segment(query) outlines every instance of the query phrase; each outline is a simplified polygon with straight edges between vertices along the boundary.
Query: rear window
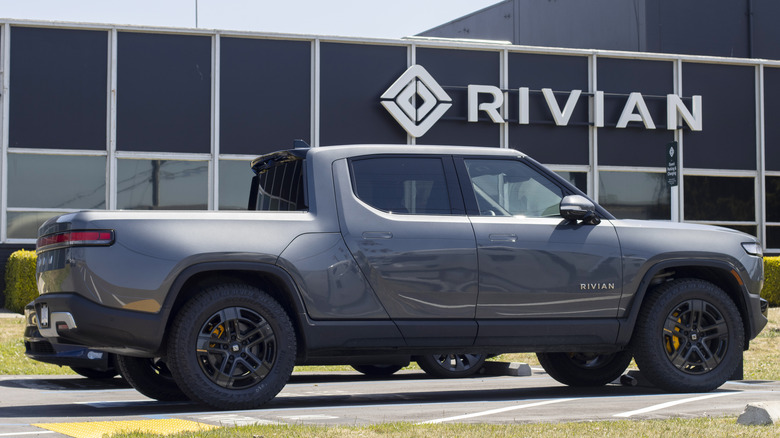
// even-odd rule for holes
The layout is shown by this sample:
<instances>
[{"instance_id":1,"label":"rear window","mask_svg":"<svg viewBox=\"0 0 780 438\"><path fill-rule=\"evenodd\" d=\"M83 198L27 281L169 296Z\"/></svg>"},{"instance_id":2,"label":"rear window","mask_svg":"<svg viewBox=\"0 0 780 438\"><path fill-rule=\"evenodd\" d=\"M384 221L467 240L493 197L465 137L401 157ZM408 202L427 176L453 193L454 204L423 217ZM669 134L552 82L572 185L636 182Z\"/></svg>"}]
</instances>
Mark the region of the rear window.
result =
<instances>
[{"instance_id":1,"label":"rear window","mask_svg":"<svg viewBox=\"0 0 780 438\"><path fill-rule=\"evenodd\" d=\"M269 160L256 167L257 176L253 177L248 209L252 210L273 211L301 211L308 210L306 199L304 166L305 160L297 157L289 156L273 160Z\"/></svg>"}]
</instances>

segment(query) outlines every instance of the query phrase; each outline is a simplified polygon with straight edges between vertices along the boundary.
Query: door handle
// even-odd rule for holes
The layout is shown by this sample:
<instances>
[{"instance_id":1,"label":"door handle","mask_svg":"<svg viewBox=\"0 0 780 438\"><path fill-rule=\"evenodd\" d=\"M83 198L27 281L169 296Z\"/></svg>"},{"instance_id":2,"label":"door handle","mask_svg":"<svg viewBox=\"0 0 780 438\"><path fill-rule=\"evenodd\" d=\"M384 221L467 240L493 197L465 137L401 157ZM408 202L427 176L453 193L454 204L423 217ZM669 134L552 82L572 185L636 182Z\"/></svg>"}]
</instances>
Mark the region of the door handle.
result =
<instances>
[{"instance_id":1,"label":"door handle","mask_svg":"<svg viewBox=\"0 0 780 438\"><path fill-rule=\"evenodd\" d=\"M375 231L367 231L362 233L363 240L364 239L391 239L393 236L391 232Z\"/></svg>"},{"instance_id":2,"label":"door handle","mask_svg":"<svg viewBox=\"0 0 780 438\"><path fill-rule=\"evenodd\" d=\"M490 234L489 236L489 240L493 242L515 242L518 240L517 235L513 234Z\"/></svg>"}]
</instances>

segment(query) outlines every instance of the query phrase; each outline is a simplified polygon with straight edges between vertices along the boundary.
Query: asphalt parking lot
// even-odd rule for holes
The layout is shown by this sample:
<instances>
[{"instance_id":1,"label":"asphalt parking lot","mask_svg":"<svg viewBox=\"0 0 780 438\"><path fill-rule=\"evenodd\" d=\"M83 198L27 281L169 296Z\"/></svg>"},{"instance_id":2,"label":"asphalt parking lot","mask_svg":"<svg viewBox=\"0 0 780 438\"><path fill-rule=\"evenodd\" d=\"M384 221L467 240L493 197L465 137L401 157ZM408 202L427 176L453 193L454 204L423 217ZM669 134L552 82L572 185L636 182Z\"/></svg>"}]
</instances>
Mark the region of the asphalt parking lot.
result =
<instances>
[{"instance_id":1,"label":"asphalt parking lot","mask_svg":"<svg viewBox=\"0 0 780 438\"><path fill-rule=\"evenodd\" d=\"M107 381L97 381L71 376L0 376L0 436L89 437L85 430L95 431L106 422L146 422L163 428L176 426L171 424L195 424L221 426L280 423L337 425L355 425L399 421L418 423L466 422L477 423L553 422L628 419L660 419L676 417L738 416L749 402L780 401L780 381L730 381L713 393L669 394L653 388L613 384L593 389L570 388L559 384L550 378L540 369L534 369L532 375L524 377L488 376L454 380L432 379L422 372L404 371L387 379L377 380L352 372L294 374L290 382L279 395L262 409L241 411L215 411L199 404L158 402L142 396L118 378Z\"/></svg>"}]
</instances>

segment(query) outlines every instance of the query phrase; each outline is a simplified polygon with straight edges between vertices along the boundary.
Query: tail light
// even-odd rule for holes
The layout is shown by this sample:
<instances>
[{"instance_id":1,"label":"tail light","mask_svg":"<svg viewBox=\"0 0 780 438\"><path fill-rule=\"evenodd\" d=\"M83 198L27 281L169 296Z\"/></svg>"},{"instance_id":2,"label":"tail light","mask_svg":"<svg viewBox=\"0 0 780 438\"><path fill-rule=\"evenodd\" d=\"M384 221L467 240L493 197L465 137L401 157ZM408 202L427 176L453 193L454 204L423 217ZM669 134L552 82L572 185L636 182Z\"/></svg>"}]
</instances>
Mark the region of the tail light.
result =
<instances>
[{"instance_id":1,"label":"tail light","mask_svg":"<svg viewBox=\"0 0 780 438\"><path fill-rule=\"evenodd\" d=\"M114 230L75 230L73 231L58 232L38 237L36 244L36 249L38 253L46 251L65 247L82 246L111 246L114 242Z\"/></svg>"}]
</instances>

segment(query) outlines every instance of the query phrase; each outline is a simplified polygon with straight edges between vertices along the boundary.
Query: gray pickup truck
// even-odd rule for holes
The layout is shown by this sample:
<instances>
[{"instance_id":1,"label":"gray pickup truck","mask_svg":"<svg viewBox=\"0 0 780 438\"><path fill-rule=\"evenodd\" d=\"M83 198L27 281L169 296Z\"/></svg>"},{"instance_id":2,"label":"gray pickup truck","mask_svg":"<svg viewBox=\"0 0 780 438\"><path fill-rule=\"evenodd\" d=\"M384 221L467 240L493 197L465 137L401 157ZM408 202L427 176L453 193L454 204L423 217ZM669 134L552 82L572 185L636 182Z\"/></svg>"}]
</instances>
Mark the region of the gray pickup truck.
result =
<instances>
[{"instance_id":1,"label":"gray pickup truck","mask_svg":"<svg viewBox=\"0 0 780 438\"><path fill-rule=\"evenodd\" d=\"M87 211L62 215L47 222L39 229L37 278L40 295L34 302L40 333L53 341L78 344L117 354L120 371L139 391L158 399L188 398L221 409L255 408L269 401L283 388L296 364L363 364L377 367L445 355L484 355L509 352L536 352L544 369L558 381L575 386L605 385L623 374L633 356L644 377L668 391L709 391L722 385L740 365L743 351L766 324L766 302L759 297L764 278L761 245L751 236L728 229L680 223L618 220L562 178L516 150L460 147L359 145L283 150L254 159L248 212Z\"/></svg>"}]
</instances>

